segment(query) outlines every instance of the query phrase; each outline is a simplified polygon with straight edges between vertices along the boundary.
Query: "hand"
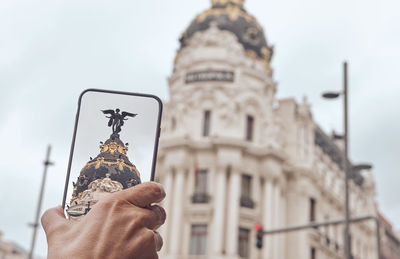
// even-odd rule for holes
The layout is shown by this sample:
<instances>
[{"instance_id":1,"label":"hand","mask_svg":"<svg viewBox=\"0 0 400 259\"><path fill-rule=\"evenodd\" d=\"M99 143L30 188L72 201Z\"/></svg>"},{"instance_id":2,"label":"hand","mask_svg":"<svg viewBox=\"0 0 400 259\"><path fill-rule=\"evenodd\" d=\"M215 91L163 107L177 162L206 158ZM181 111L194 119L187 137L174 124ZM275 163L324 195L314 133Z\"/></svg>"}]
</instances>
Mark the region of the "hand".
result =
<instances>
[{"instance_id":1,"label":"hand","mask_svg":"<svg viewBox=\"0 0 400 259\"><path fill-rule=\"evenodd\" d=\"M162 238L155 230L159 228L165 221L166 215L164 209L159 206L150 204L161 202L164 199L165 193L161 185L153 182L147 183L143 183L131 188L111 194L97 203L88 214L76 221L66 219L64 213L63 209L59 207L47 210L41 218L42 224L46 234L48 245L48 259L58 259L71 258L78 259L83 258L87 259L98 258L111 258L158 259L157 251L162 248Z\"/></svg>"}]
</instances>

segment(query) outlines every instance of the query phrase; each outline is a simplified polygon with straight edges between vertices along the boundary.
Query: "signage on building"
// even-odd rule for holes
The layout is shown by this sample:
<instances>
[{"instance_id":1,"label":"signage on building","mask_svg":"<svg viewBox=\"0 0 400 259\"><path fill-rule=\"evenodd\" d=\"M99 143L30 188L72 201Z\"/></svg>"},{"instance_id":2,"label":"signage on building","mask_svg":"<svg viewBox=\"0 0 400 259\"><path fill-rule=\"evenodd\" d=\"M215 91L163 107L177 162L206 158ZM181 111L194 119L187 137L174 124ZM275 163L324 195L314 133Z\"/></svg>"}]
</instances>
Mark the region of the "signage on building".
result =
<instances>
[{"instance_id":1,"label":"signage on building","mask_svg":"<svg viewBox=\"0 0 400 259\"><path fill-rule=\"evenodd\" d=\"M234 72L226 71L198 71L196 72L191 72L186 74L186 78L185 82L188 83L198 82L207 81L214 81L233 82L234 80Z\"/></svg>"}]
</instances>

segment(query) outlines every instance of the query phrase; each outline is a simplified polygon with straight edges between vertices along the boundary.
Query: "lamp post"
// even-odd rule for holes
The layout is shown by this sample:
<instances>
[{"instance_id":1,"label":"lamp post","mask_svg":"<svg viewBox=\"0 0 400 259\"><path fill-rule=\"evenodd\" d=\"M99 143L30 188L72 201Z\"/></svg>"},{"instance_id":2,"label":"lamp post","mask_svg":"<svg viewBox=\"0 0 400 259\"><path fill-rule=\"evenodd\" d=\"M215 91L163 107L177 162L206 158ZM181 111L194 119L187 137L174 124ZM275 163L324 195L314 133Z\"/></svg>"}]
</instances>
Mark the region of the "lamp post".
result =
<instances>
[{"instance_id":1,"label":"lamp post","mask_svg":"<svg viewBox=\"0 0 400 259\"><path fill-rule=\"evenodd\" d=\"M343 169L345 173L345 231L344 235L345 239L345 251L346 259L351 259L350 243L349 222L350 217L349 206L349 176L348 153L348 94L347 71L347 62L344 62L343 67L343 92L328 92L321 95L325 98L329 99L333 99L337 98L343 94L344 116L344 133L343 137L344 143L344 150L342 159L343 165Z\"/></svg>"},{"instance_id":2,"label":"lamp post","mask_svg":"<svg viewBox=\"0 0 400 259\"><path fill-rule=\"evenodd\" d=\"M351 253L350 238L350 220L349 197L349 185L350 171L368 170L372 168L372 165L366 164L361 164L349 167L348 150L349 137L348 126L348 87L347 66L347 62L343 62L343 92L327 92L322 94L322 97L328 99L335 99L343 95L344 124L344 131L343 136L337 135L335 134L334 139L343 139L344 143L344 150L342 160L343 165L343 169L345 173L345 229L344 233L345 241L345 253L346 259L351 259L352 257Z\"/></svg>"},{"instance_id":3,"label":"lamp post","mask_svg":"<svg viewBox=\"0 0 400 259\"><path fill-rule=\"evenodd\" d=\"M33 232L32 236L30 252L29 251L28 259L32 259L33 257L34 248L36 239L37 229L39 225L39 218L41 210L42 201L43 199L44 189L47 172L48 166L53 165L53 163L49 160L50 158L51 146L49 145L47 149L46 160L42 163L44 163L44 168L39 196L35 218L35 222L29 225L33 227Z\"/></svg>"}]
</instances>

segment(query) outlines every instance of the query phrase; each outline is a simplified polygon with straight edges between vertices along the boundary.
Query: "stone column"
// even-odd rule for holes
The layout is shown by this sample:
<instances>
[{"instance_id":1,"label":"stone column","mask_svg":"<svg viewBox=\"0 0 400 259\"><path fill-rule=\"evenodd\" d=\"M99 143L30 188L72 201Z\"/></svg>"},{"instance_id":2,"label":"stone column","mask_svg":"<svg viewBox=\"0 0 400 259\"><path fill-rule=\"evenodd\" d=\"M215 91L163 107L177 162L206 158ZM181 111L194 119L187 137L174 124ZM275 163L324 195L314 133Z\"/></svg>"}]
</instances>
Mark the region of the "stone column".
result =
<instances>
[{"instance_id":1,"label":"stone column","mask_svg":"<svg viewBox=\"0 0 400 259\"><path fill-rule=\"evenodd\" d=\"M281 214L280 211L280 188L278 183L274 183L273 188L273 229L279 228L280 222L279 224ZM273 247L273 258L275 259L279 259L279 234L273 236L273 241L272 239Z\"/></svg>"},{"instance_id":2,"label":"stone column","mask_svg":"<svg viewBox=\"0 0 400 259\"><path fill-rule=\"evenodd\" d=\"M216 255L222 255L223 247L224 234L225 208L226 182L226 173L225 168L219 167L216 173L214 203L214 209L213 226L214 230L212 235L213 237L213 241L212 245L213 249L212 252Z\"/></svg>"},{"instance_id":3,"label":"stone column","mask_svg":"<svg viewBox=\"0 0 400 259\"><path fill-rule=\"evenodd\" d=\"M240 186L240 180L241 180L239 172L238 172L232 168L229 183L229 203L228 210L227 227L226 250L228 258L236 258L237 256L239 221L239 208Z\"/></svg>"},{"instance_id":4,"label":"stone column","mask_svg":"<svg viewBox=\"0 0 400 259\"><path fill-rule=\"evenodd\" d=\"M273 207L272 192L272 182L269 180L265 179L263 189L263 225L264 229L269 230L273 229L272 228ZM264 237L264 242L265 244L263 248L263 254L262 258L269 259L273 258L272 257L272 236L268 235Z\"/></svg>"},{"instance_id":5,"label":"stone column","mask_svg":"<svg viewBox=\"0 0 400 259\"><path fill-rule=\"evenodd\" d=\"M281 214L279 227L282 228L286 227L286 198L285 196L281 191L280 196L280 203L281 201L280 208ZM286 234L282 234L279 236L279 240L280 258L284 259L285 257L286 259Z\"/></svg>"},{"instance_id":6,"label":"stone column","mask_svg":"<svg viewBox=\"0 0 400 259\"><path fill-rule=\"evenodd\" d=\"M287 224L290 226L303 225L309 222L309 198L304 196L303 191L307 188L298 181L297 181L292 184L298 186L295 188L288 188L286 194L287 212L286 210ZM309 254L310 248L309 244L308 231L295 231L287 233L286 238L286 252L287 258L298 258L298 254L304 255L304 258L309 258Z\"/></svg>"},{"instance_id":7,"label":"stone column","mask_svg":"<svg viewBox=\"0 0 400 259\"><path fill-rule=\"evenodd\" d=\"M179 168L176 172L174 184L173 204L172 209L172 215L170 215L171 220L170 233L171 242L170 243L170 252L169 254L174 256L179 255L181 251L180 251L182 236L183 223L182 220L183 209L183 205L185 201L183 198L185 197L184 192L184 170Z\"/></svg>"},{"instance_id":8,"label":"stone column","mask_svg":"<svg viewBox=\"0 0 400 259\"><path fill-rule=\"evenodd\" d=\"M166 194L166 196L164 200L162 205L168 215L166 221L162 227L160 229L160 233L163 238L164 243L162 248L161 253L164 254L168 253L169 249L169 245L171 229L171 217L172 213L171 204L173 196L173 172L171 168L170 170L166 170L166 174L163 180L163 184Z\"/></svg>"}]
</instances>

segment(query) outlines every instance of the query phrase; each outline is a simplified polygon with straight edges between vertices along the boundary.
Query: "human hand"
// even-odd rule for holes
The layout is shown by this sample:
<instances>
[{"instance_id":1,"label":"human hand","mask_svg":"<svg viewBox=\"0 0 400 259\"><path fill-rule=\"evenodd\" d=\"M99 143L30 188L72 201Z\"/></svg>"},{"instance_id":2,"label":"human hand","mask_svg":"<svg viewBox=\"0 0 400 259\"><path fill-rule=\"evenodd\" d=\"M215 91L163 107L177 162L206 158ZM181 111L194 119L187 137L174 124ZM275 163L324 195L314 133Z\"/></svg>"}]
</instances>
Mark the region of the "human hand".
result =
<instances>
[{"instance_id":1,"label":"human hand","mask_svg":"<svg viewBox=\"0 0 400 259\"><path fill-rule=\"evenodd\" d=\"M153 259L158 258L157 252L162 248L162 239L156 230L165 222L166 216L164 209L159 206L150 204L161 202L165 196L164 188L159 184L152 182L146 182L128 189L113 193L98 202L87 215L76 221L66 219L62 207L53 208L46 211L41 218L42 224L46 234L48 246L48 259L58 259L71 258L78 259L83 258L87 259L98 258L116 258Z\"/></svg>"}]
</instances>

